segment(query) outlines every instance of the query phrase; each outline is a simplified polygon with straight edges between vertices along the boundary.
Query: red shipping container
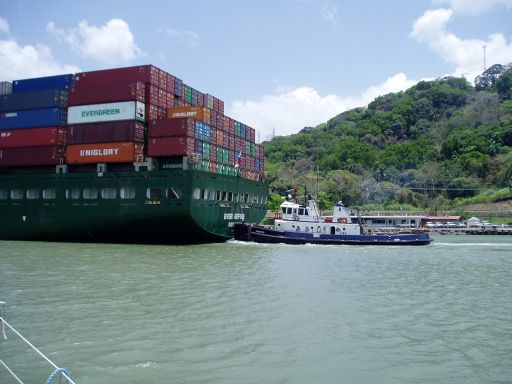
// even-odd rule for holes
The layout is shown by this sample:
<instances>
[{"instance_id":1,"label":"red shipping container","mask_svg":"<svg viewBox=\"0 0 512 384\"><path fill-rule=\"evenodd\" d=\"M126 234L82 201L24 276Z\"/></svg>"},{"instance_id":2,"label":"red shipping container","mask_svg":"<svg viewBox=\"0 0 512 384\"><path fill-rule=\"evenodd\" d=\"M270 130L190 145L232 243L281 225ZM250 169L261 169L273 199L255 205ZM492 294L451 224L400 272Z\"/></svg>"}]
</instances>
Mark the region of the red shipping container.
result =
<instances>
[{"instance_id":1,"label":"red shipping container","mask_svg":"<svg viewBox=\"0 0 512 384\"><path fill-rule=\"evenodd\" d=\"M68 126L68 144L82 144L116 142L127 142L131 141L136 142L143 143L145 136L145 127L143 123L136 121L119 121L115 122L111 122L87 124L78 124Z\"/></svg>"},{"instance_id":2,"label":"red shipping container","mask_svg":"<svg viewBox=\"0 0 512 384\"><path fill-rule=\"evenodd\" d=\"M183 118L178 119L167 119L151 120L148 125L149 133L149 138L158 137L195 137L195 120L191 119Z\"/></svg>"},{"instance_id":3,"label":"red shipping container","mask_svg":"<svg viewBox=\"0 0 512 384\"><path fill-rule=\"evenodd\" d=\"M195 139L188 137L160 137L156 138L150 138L148 144L148 156L154 157L165 156L189 156L195 154Z\"/></svg>"},{"instance_id":4,"label":"red shipping container","mask_svg":"<svg viewBox=\"0 0 512 384\"><path fill-rule=\"evenodd\" d=\"M77 86L96 84L101 84L121 82L130 82L139 81L145 83L150 83L155 85L159 85L159 80L162 70L152 65L145 65L141 66L137 66L102 70L78 73L75 76Z\"/></svg>"},{"instance_id":5,"label":"red shipping container","mask_svg":"<svg viewBox=\"0 0 512 384\"><path fill-rule=\"evenodd\" d=\"M111 163L143 161L143 144L132 142L121 142L119 143L107 143L85 144L68 145L66 152L66 163L71 164Z\"/></svg>"},{"instance_id":6,"label":"red shipping container","mask_svg":"<svg viewBox=\"0 0 512 384\"><path fill-rule=\"evenodd\" d=\"M246 152L246 146L245 141L243 138L236 136L235 137L235 151L240 152L243 154L247 153Z\"/></svg>"},{"instance_id":7,"label":"red shipping container","mask_svg":"<svg viewBox=\"0 0 512 384\"><path fill-rule=\"evenodd\" d=\"M224 136L225 135L224 131L220 130L217 130L217 144L220 146L227 146L225 145Z\"/></svg>"},{"instance_id":8,"label":"red shipping container","mask_svg":"<svg viewBox=\"0 0 512 384\"><path fill-rule=\"evenodd\" d=\"M170 108L174 107L174 96L171 92L164 89L151 84L146 84L146 99L144 103L154 105L160 108Z\"/></svg>"},{"instance_id":9,"label":"red shipping container","mask_svg":"<svg viewBox=\"0 0 512 384\"><path fill-rule=\"evenodd\" d=\"M247 127L248 132L247 137L249 141L254 142L255 142L255 129L251 127Z\"/></svg>"},{"instance_id":10,"label":"red shipping container","mask_svg":"<svg viewBox=\"0 0 512 384\"><path fill-rule=\"evenodd\" d=\"M185 107L186 105L185 101L181 98L175 98L175 102L174 103L175 107Z\"/></svg>"},{"instance_id":11,"label":"red shipping container","mask_svg":"<svg viewBox=\"0 0 512 384\"><path fill-rule=\"evenodd\" d=\"M145 84L141 82L132 82L126 82L94 84L87 85L79 84L69 90L68 103L70 106L94 104L127 101L139 101L144 103L146 100L146 93Z\"/></svg>"},{"instance_id":12,"label":"red shipping container","mask_svg":"<svg viewBox=\"0 0 512 384\"><path fill-rule=\"evenodd\" d=\"M65 152L64 147L59 145L53 145L51 146L28 147L18 148L10 148L0 149L0 166L27 166L50 165L56 165L64 163Z\"/></svg>"},{"instance_id":13,"label":"red shipping container","mask_svg":"<svg viewBox=\"0 0 512 384\"><path fill-rule=\"evenodd\" d=\"M225 142L226 140L226 135L228 138L228 146L231 151L234 151L235 149L235 137L234 133L229 133L225 134Z\"/></svg>"},{"instance_id":14,"label":"red shipping container","mask_svg":"<svg viewBox=\"0 0 512 384\"><path fill-rule=\"evenodd\" d=\"M217 145L211 144L210 145L210 155L209 160L212 161L216 161L217 159Z\"/></svg>"},{"instance_id":15,"label":"red shipping container","mask_svg":"<svg viewBox=\"0 0 512 384\"><path fill-rule=\"evenodd\" d=\"M32 147L59 145L66 145L66 129L62 127L44 127L42 128L21 129L9 130L4 130L0 131L0 148Z\"/></svg>"},{"instance_id":16,"label":"red shipping container","mask_svg":"<svg viewBox=\"0 0 512 384\"><path fill-rule=\"evenodd\" d=\"M221 131L217 130L217 128L213 127L212 127L211 128L210 143L215 144L217 144L217 133Z\"/></svg>"},{"instance_id":17,"label":"red shipping container","mask_svg":"<svg viewBox=\"0 0 512 384\"><path fill-rule=\"evenodd\" d=\"M167 115L167 109L165 108L158 107L155 105L150 104L146 104L146 120L150 120L165 119Z\"/></svg>"}]
</instances>

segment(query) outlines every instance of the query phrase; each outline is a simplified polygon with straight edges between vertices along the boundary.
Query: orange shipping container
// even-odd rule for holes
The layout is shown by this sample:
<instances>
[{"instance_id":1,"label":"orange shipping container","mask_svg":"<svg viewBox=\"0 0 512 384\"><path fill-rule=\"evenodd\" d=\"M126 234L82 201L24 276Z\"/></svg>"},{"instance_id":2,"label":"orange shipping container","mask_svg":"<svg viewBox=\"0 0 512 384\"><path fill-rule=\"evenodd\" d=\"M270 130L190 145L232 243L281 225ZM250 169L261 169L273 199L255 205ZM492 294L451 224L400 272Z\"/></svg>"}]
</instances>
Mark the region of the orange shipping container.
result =
<instances>
[{"instance_id":1,"label":"orange shipping container","mask_svg":"<svg viewBox=\"0 0 512 384\"><path fill-rule=\"evenodd\" d=\"M66 152L66 162L69 164L80 164L103 163L115 163L141 161L143 157L143 144L132 142L119 142L115 143L106 143L86 144L68 145Z\"/></svg>"},{"instance_id":2,"label":"orange shipping container","mask_svg":"<svg viewBox=\"0 0 512 384\"><path fill-rule=\"evenodd\" d=\"M191 118L205 123L210 124L211 120L211 112L208 108L204 107L176 107L174 108L169 108L167 111L167 116L169 119L178 118Z\"/></svg>"}]
</instances>

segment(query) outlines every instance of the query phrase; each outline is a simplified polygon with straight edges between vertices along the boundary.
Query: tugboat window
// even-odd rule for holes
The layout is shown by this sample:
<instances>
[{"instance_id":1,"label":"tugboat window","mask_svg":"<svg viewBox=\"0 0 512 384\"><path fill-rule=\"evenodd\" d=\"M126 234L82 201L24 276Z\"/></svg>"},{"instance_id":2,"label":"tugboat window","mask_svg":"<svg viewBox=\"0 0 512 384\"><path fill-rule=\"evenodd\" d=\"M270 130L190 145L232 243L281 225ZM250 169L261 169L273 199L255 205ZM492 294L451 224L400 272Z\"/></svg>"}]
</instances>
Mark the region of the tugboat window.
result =
<instances>
[{"instance_id":1,"label":"tugboat window","mask_svg":"<svg viewBox=\"0 0 512 384\"><path fill-rule=\"evenodd\" d=\"M42 194L43 199L55 199L56 197L56 189L43 189Z\"/></svg>"},{"instance_id":2,"label":"tugboat window","mask_svg":"<svg viewBox=\"0 0 512 384\"><path fill-rule=\"evenodd\" d=\"M233 201L233 194L232 192L228 192L228 201Z\"/></svg>"},{"instance_id":3,"label":"tugboat window","mask_svg":"<svg viewBox=\"0 0 512 384\"><path fill-rule=\"evenodd\" d=\"M227 201L227 193L228 192L224 191L222 193L222 199L223 201Z\"/></svg>"},{"instance_id":4,"label":"tugboat window","mask_svg":"<svg viewBox=\"0 0 512 384\"><path fill-rule=\"evenodd\" d=\"M299 208L299 215L304 215L304 208Z\"/></svg>"},{"instance_id":5,"label":"tugboat window","mask_svg":"<svg viewBox=\"0 0 512 384\"><path fill-rule=\"evenodd\" d=\"M218 190L216 192L216 200L219 201L221 200L221 192L222 191Z\"/></svg>"},{"instance_id":6,"label":"tugboat window","mask_svg":"<svg viewBox=\"0 0 512 384\"><path fill-rule=\"evenodd\" d=\"M289 214L292 214L292 208L287 208L287 212L285 213Z\"/></svg>"},{"instance_id":7,"label":"tugboat window","mask_svg":"<svg viewBox=\"0 0 512 384\"><path fill-rule=\"evenodd\" d=\"M195 199L199 199L200 197L200 189L198 188L194 188L192 196Z\"/></svg>"},{"instance_id":8,"label":"tugboat window","mask_svg":"<svg viewBox=\"0 0 512 384\"><path fill-rule=\"evenodd\" d=\"M39 190L37 189L28 189L26 195L28 200L29 199L39 199Z\"/></svg>"},{"instance_id":9,"label":"tugboat window","mask_svg":"<svg viewBox=\"0 0 512 384\"><path fill-rule=\"evenodd\" d=\"M8 198L8 194L7 190L0 190L0 200L6 200Z\"/></svg>"}]
</instances>

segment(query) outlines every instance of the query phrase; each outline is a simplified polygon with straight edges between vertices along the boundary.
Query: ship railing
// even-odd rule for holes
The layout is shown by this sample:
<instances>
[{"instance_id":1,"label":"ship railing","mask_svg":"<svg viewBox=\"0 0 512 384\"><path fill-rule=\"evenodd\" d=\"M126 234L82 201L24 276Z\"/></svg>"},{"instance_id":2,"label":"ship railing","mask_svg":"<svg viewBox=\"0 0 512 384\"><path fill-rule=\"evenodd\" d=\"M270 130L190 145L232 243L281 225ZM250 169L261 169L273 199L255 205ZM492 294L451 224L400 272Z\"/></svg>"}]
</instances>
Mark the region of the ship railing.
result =
<instances>
[{"instance_id":1,"label":"ship railing","mask_svg":"<svg viewBox=\"0 0 512 384\"><path fill-rule=\"evenodd\" d=\"M49 376L45 384L57 383L62 384L76 384L70 377L69 372L64 368L59 367L46 356L11 325L4 318L5 314L4 312L5 302L0 301L0 342L7 340L6 329L10 331L35 352L54 369ZM16 382L20 384L25 384L16 374L0 357L0 366L3 366Z\"/></svg>"}]
</instances>

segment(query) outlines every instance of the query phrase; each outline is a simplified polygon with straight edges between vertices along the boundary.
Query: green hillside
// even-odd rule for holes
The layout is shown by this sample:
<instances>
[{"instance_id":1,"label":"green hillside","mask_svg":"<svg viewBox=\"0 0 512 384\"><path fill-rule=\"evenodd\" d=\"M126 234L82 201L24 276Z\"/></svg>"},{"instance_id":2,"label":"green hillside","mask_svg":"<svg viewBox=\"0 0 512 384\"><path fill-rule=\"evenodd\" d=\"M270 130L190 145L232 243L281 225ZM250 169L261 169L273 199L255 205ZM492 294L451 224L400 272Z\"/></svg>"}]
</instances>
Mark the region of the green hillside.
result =
<instances>
[{"instance_id":1,"label":"green hillside","mask_svg":"<svg viewBox=\"0 0 512 384\"><path fill-rule=\"evenodd\" d=\"M315 194L320 191L319 200L327 206L340 199L351 205L377 204L390 206L407 204L411 207L435 210L456 204L458 200L504 189L498 194L502 199L510 196L512 172L512 65L494 65L477 78L474 86L462 78L447 77L433 81L422 81L404 92L392 93L377 98L365 108L357 108L343 113L316 127L306 127L296 134L285 137L276 137L264 143L267 174L271 181L271 191L282 195L289 189L306 187Z\"/></svg>"}]
</instances>

